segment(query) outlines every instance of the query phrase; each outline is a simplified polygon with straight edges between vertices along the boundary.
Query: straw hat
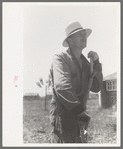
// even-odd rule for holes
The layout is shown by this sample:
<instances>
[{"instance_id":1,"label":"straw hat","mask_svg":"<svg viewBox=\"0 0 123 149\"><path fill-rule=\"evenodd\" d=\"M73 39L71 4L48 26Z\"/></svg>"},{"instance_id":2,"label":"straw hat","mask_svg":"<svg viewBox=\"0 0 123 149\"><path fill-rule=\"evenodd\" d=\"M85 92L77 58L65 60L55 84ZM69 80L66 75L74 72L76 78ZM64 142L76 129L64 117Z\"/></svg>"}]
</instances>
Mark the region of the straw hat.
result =
<instances>
[{"instance_id":1,"label":"straw hat","mask_svg":"<svg viewBox=\"0 0 123 149\"><path fill-rule=\"evenodd\" d=\"M65 31L66 32L66 36L67 36L63 42L63 44L61 44L65 47L68 47L69 46L67 42L67 38L71 35L75 33L83 30L84 31L86 31L86 37L87 37L91 34L92 30L90 29L83 29L80 23L79 22L75 22L73 23L72 23L68 26L67 27Z\"/></svg>"}]
</instances>

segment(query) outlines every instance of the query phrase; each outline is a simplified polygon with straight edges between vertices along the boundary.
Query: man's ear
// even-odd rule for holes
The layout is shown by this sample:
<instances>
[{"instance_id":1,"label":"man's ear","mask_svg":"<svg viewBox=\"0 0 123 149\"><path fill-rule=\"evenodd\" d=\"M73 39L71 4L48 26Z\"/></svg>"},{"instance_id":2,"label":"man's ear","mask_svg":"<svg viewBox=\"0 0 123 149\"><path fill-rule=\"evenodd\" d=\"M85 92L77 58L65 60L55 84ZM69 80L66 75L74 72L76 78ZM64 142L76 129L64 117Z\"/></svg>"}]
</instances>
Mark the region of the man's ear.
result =
<instances>
[{"instance_id":1,"label":"man's ear","mask_svg":"<svg viewBox=\"0 0 123 149\"><path fill-rule=\"evenodd\" d=\"M73 42L72 43L72 38L68 37L67 42L69 43L67 44L72 44Z\"/></svg>"}]
</instances>

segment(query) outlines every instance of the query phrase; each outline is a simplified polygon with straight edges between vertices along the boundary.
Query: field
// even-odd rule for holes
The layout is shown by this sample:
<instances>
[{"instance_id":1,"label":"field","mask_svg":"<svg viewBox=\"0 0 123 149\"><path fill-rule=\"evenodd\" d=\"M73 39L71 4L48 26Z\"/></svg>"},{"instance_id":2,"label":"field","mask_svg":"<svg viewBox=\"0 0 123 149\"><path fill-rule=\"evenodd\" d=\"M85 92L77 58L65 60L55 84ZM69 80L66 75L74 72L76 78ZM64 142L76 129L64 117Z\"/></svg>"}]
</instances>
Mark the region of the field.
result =
<instances>
[{"instance_id":1,"label":"field","mask_svg":"<svg viewBox=\"0 0 123 149\"><path fill-rule=\"evenodd\" d=\"M51 127L49 121L49 114L50 100L47 101L47 105L46 109L48 110L45 110L45 104L44 99L34 99L36 100L29 99L31 100L24 99L23 102L23 142L26 143L50 143L50 135ZM89 125L88 132L89 138L88 143L101 143L101 144L105 143L109 143L111 144L116 143L117 138L116 137L116 131L117 133L116 126L116 115L115 110L116 112L116 106L112 107L114 108L107 109L103 109L99 107L97 99L91 99L93 100L88 100L87 105L87 111L90 115L91 117L91 121Z\"/></svg>"}]
</instances>

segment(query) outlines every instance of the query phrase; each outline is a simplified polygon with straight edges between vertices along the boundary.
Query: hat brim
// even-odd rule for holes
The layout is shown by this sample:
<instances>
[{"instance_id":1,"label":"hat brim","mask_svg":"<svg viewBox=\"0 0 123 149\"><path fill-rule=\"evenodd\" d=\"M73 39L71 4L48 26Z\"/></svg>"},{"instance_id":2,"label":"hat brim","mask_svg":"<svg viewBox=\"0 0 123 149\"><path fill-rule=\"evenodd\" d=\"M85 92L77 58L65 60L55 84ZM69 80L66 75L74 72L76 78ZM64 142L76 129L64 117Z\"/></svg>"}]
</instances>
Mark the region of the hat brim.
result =
<instances>
[{"instance_id":1,"label":"hat brim","mask_svg":"<svg viewBox=\"0 0 123 149\"><path fill-rule=\"evenodd\" d=\"M62 46L63 45L65 47L69 47L68 43L67 42L67 38L72 35L75 34L75 33L83 30L84 31L86 31L86 37L87 37L91 34L92 30L90 29L81 29L77 30L69 35L70 36L67 36L63 42Z\"/></svg>"}]
</instances>

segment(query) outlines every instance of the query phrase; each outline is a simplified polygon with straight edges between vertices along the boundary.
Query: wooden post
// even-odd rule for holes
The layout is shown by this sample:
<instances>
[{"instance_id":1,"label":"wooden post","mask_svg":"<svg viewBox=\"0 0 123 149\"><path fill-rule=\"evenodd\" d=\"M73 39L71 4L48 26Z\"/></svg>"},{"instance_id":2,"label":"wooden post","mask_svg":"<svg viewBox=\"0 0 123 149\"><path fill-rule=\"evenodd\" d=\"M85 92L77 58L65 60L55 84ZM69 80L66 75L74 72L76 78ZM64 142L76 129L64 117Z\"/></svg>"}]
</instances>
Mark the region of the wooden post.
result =
<instances>
[{"instance_id":1,"label":"wooden post","mask_svg":"<svg viewBox=\"0 0 123 149\"><path fill-rule=\"evenodd\" d=\"M93 71L93 60L91 56L90 58L91 70L91 75Z\"/></svg>"},{"instance_id":2,"label":"wooden post","mask_svg":"<svg viewBox=\"0 0 123 149\"><path fill-rule=\"evenodd\" d=\"M46 109L47 99L47 83L45 86L45 110L48 110Z\"/></svg>"},{"instance_id":3,"label":"wooden post","mask_svg":"<svg viewBox=\"0 0 123 149\"><path fill-rule=\"evenodd\" d=\"M101 93L100 92L98 93L99 97L99 105L101 108Z\"/></svg>"}]
</instances>

